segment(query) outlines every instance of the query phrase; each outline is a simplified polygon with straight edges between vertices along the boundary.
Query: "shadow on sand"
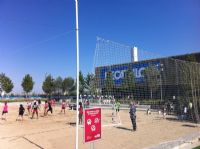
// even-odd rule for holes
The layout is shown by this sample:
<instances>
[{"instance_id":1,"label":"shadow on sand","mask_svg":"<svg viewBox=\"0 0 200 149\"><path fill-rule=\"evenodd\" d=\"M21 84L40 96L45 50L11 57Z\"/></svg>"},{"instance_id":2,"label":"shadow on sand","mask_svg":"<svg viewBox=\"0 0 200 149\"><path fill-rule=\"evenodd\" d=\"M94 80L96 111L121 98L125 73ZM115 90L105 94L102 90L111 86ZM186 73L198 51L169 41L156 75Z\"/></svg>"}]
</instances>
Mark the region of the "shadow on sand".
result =
<instances>
[{"instance_id":1,"label":"shadow on sand","mask_svg":"<svg viewBox=\"0 0 200 149\"><path fill-rule=\"evenodd\" d=\"M118 129L130 131L132 131L132 129L124 127L123 127L117 126L119 127L115 127Z\"/></svg>"},{"instance_id":2,"label":"shadow on sand","mask_svg":"<svg viewBox=\"0 0 200 149\"><path fill-rule=\"evenodd\" d=\"M166 120L179 122L184 122L178 119L179 118L171 117L167 117Z\"/></svg>"},{"instance_id":3,"label":"shadow on sand","mask_svg":"<svg viewBox=\"0 0 200 149\"><path fill-rule=\"evenodd\" d=\"M198 126L190 124L183 124L182 126L186 127L190 127L193 128L198 127Z\"/></svg>"},{"instance_id":4,"label":"shadow on sand","mask_svg":"<svg viewBox=\"0 0 200 149\"><path fill-rule=\"evenodd\" d=\"M72 126L76 126L76 122L70 122L65 124Z\"/></svg>"},{"instance_id":5,"label":"shadow on sand","mask_svg":"<svg viewBox=\"0 0 200 149\"><path fill-rule=\"evenodd\" d=\"M166 118L166 120L177 122L183 123L187 122L188 123L192 123L190 124L184 124L181 126L186 127L194 128L199 126L195 125L197 124L188 120L180 120L177 118Z\"/></svg>"}]
</instances>

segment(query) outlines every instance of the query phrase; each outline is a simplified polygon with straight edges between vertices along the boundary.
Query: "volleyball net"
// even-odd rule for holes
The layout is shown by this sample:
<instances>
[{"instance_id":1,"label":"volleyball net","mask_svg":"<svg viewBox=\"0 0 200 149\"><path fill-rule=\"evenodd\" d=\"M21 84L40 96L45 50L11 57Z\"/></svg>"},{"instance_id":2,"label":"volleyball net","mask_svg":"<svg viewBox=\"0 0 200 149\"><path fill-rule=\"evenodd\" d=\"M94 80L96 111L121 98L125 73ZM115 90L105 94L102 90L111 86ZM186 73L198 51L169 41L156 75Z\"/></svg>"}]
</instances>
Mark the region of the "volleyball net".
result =
<instances>
[{"instance_id":1,"label":"volleyball net","mask_svg":"<svg viewBox=\"0 0 200 149\"><path fill-rule=\"evenodd\" d=\"M150 105L151 109L155 109L168 112L166 114L173 114L178 116L178 118L191 120L195 122L200 122L199 114L200 116L200 63L196 62L198 61L197 57L193 54L186 55L178 57L167 57L156 54L140 49L97 37L97 40L93 67L94 73L91 90L91 95L101 104L112 104L117 101L123 104L127 104L134 100L141 105Z\"/></svg>"}]
</instances>

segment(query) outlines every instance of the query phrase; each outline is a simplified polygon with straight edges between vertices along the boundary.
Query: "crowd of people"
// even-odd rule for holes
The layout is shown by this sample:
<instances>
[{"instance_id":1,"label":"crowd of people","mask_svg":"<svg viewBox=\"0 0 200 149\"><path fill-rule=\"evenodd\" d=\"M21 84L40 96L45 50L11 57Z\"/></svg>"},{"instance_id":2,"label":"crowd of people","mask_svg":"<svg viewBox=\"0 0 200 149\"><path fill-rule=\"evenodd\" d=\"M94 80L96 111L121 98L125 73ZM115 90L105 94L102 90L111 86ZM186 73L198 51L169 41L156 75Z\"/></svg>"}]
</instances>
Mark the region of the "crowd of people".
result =
<instances>
[{"instance_id":1,"label":"crowd of people","mask_svg":"<svg viewBox=\"0 0 200 149\"><path fill-rule=\"evenodd\" d=\"M27 111L27 115L32 119L36 116L37 120L39 116L39 111L43 111L43 115L44 117L48 115L49 111L52 115L55 108L56 101L53 99L46 101L42 104L41 100L27 101L26 105L20 104L19 106L17 119L15 120L19 121L23 121L23 119L25 111ZM132 124L132 130L135 131L136 131L137 127L136 122L136 104L135 102L131 102L129 111L130 119L130 120ZM87 100L84 102L79 102L79 107L78 109L79 113L78 118L79 116L79 124L82 125L83 123L83 116L84 108L89 108L89 101ZM188 115L188 113L191 113L192 105L192 103L189 103L189 106L184 106L182 117L181 119L187 119ZM5 120L7 119L8 109L8 103L6 102L3 104L1 120ZM165 118L166 115L171 114L171 110L168 110L173 106L165 104L167 105L163 105L163 107L161 111L158 112L162 113L164 118ZM67 107L69 103L64 100L62 100L61 105L61 109L60 113L66 114L66 107ZM113 104L113 108L117 116L121 108L120 107L121 105L119 101L117 101ZM147 110L147 115L151 114L151 111L149 107Z\"/></svg>"},{"instance_id":2,"label":"crowd of people","mask_svg":"<svg viewBox=\"0 0 200 149\"><path fill-rule=\"evenodd\" d=\"M55 99L50 99L52 100L45 101L43 105L42 104L41 100L27 101L26 105L20 104L19 106L18 115L16 121L23 121L23 119L25 111L27 111L27 115L32 119L36 116L37 120L39 116L39 111L43 111L43 116L47 116L49 112L52 114L53 114L53 110L55 109L55 105L56 103ZM8 103L6 102L4 102L2 110L1 120L7 120L8 108ZM68 104L65 100L62 100L61 106L61 110L60 113L64 113L65 115L65 110Z\"/></svg>"}]
</instances>

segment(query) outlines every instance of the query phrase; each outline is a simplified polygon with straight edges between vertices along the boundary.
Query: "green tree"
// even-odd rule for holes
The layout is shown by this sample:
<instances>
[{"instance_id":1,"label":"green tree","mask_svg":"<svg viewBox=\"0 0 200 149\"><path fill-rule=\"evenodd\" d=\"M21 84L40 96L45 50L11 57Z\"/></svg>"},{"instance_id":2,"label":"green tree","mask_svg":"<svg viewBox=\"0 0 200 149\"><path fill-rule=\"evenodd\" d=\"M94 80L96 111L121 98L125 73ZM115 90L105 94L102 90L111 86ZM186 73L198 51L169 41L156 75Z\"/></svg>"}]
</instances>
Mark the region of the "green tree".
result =
<instances>
[{"instance_id":1,"label":"green tree","mask_svg":"<svg viewBox=\"0 0 200 149\"><path fill-rule=\"evenodd\" d=\"M2 91L2 87L3 79L6 77L4 73L1 73L0 76L0 88Z\"/></svg>"},{"instance_id":2,"label":"green tree","mask_svg":"<svg viewBox=\"0 0 200 149\"><path fill-rule=\"evenodd\" d=\"M43 83L43 84L42 88L43 90L49 97L50 98L53 92L55 87L54 86L54 80L52 76L50 75L48 75L45 79Z\"/></svg>"},{"instance_id":3,"label":"green tree","mask_svg":"<svg viewBox=\"0 0 200 149\"><path fill-rule=\"evenodd\" d=\"M191 102L193 103L193 109L191 114L193 121L197 122L198 124L200 121L200 102L199 98L200 80L200 65L197 63L185 63L184 70L184 72L182 72L183 80L184 78L184 83L187 85L185 89L185 92L187 92L189 99L190 100L184 101L182 100L183 103L188 104Z\"/></svg>"},{"instance_id":4,"label":"green tree","mask_svg":"<svg viewBox=\"0 0 200 149\"><path fill-rule=\"evenodd\" d=\"M93 74L88 73L85 79L86 88L89 94L94 94L92 95L96 94L96 88L95 79L95 75Z\"/></svg>"},{"instance_id":5,"label":"green tree","mask_svg":"<svg viewBox=\"0 0 200 149\"><path fill-rule=\"evenodd\" d=\"M133 71L129 70L128 70L124 72L124 80L123 80L121 88L122 88L123 92L127 92L129 94L133 95L133 92L135 88L135 77Z\"/></svg>"},{"instance_id":6,"label":"green tree","mask_svg":"<svg viewBox=\"0 0 200 149\"><path fill-rule=\"evenodd\" d=\"M191 55L187 55L185 59L187 61L194 62L198 62L196 56L192 54Z\"/></svg>"},{"instance_id":7,"label":"green tree","mask_svg":"<svg viewBox=\"0 0 200 149\"><path fill-rule=\"evenodd\" d=\"M68 77L64 79L62 83L62 89L65 95L69 96L74 90L75 83L74 85L74 79L70 77Z\"/></svg>"},{"instance_id":8,"label":"green tree","mask_svg":"<svg viewBox=\"0 0 200 149\"><path fill-rule=\"evenodd\" d=\"M158 76L160 76L160 74L156 66L155 65L151 65L145 69L142 73L145 79L145 81L150 89L151 99L153 98L153 91L154 91L156 90L158 86L157 86L160 80L159 81Z\"/></svg>"},{"instance_id":9,"label":"green tree","mask_svg":"<svg viewBox=\"0 0 200 149\"><path fill-rule=\"evenodd\" d=\"M59 98L62 93L62 84L63 80L60 76L58 77L54 80L54 91L57 96L58 96Z\"/></svg>"},{"instance_id":10,"label":"green tree","mask_svg":"<svg viewBox=\"0 0 200 149\"><path fill-rule=\"evenodd\" d=\"M34 82L32 78L28 73L27 76L26 74L24 78L23 78L21 86L22 86L23 90L26 94L26 99L27 97L29 92L31 92L33 90Z\"/></svg>"},{"instance_id":11,"label":"green tree","mask_svg":"<svg viewBox=\"0 0 200 149\"><path fill-rule=\"evenodd\" d=\"M0 74L0 80L1 90L5 91L7 94L11 92L14 87L12 80L4 74L2 74L4 73Z\"/></svg>"},{"instance_id":12,"label":"green tree","mask_svg":"<svg viewBox=\"0 0 200 149\"><path fill-rule=\"evenodd\" d=\"M84 76L83 75L81 71L79 73L79 93L83 95L85 92L86 87L85 82Z\"/></svg>"},{"instance_id":13,"label":"green tree","mask_svg":"<svg viewBox=\"0 0 200 149\"><path fill-rule=\"evenodd\" d=\"M112 95L112 93L114 89L115 85L114 84L113 76L111 71L109 71L106 73L106 77L104 85L105 89L105 91L108 95Z\"/></svg>"}]
</instances>

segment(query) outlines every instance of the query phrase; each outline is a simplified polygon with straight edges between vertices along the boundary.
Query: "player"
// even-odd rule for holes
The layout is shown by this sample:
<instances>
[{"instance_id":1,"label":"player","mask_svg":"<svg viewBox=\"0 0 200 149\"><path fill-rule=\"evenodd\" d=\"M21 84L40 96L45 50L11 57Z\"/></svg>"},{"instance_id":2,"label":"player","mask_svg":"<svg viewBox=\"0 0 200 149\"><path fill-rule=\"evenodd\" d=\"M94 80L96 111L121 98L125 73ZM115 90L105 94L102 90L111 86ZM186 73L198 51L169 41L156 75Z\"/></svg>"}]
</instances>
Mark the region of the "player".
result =
<instances>
[{"instance_id":1,"label":"player","mask_svg":"<svg viewBox=\"0 0 200 149\"><path fill-rule=\"evenodd\" d=\"M47 114L48 103L49 102L45 101L44 108L44 116L48 115Z\"/></svg>"},{"instance_id":2,"label":"player","mask_svg":"<svg viewBox=\"0 0 200 149\"><path fill-rule=\"evenodd\" d=\"M79 110L78 108L79 114L79 125L82 125L83 121L83 107L81 102L79 102Z\"/></svg>"},{"instance_id":3,"label":"player","mask_svg":"<svg viewBox=\"0 0 200 149\"><path fill-rule=\"evenodd\" d=\"M33 110L31 119L33 119L35 112L37 116L37 120L38 118L38 106L36 102L35 101L32 107L32 111Z\"/></svg>"},{"instance_id":4,"label":"player","mask_svg":"<svg viewBox=\"0 0 200 149\"><path fill-rule=\"evenodd\" d=\"M32 103L29 101L28 100L27 105L28 115L32 114L31 113L31 109Z\"/></svg>"},{"instance_id":5,"label":"player","mask_svg":"<svg viewBox=\"0 0 200 149\"><path fill-rule=\"evenodd\" d=\"M23 121L23 117L25 110L25 109L21 103L19 109L19 114L16 120L16 121L21 120L19 118L21 117L22 122Z\"/></svg>"},{"instance_id":6,"label":"player","mask_svg":"<svg viewBox=\"0 0 200 149\"><path fill-rule=\"evenodd\" d=\"M51 114L53 113L52 104L51 99L49 102L48 100L48 106L47 115L50 110Z\"/></svg>"},{"instance_id":7,"label":"player","mask_svg":"<svg viewBox=\"0 0 200 149\"><path fill-rule=\"evenodd\" d=\"M4 120L8 120L6 118L6 116L8 112L8 107L7 102L5 102L3 107L2 114L2 118L0 119ZM4 116L4 117L3 118L3 116Z\"/></svg>"},{"instance_id":8,"label":"player","mask_svg":"<svg viewBox=\"0 0 200 149\"><path fill-rule=\"evenodd\" d=\"M61 112L62 114L63 110L65 115L66 104L65 100L62 100L61 108Z\"/></svg>"},{"instance_id":9,"label":"player","mask_svg":"<svg viewBox=\"0 0 200 149\"><path fill-rule=\"evenodd\" d=\"M118 100L115 105L116 115L119 113L120 109L120 102Z\"/></svg>"}]
</instances>

